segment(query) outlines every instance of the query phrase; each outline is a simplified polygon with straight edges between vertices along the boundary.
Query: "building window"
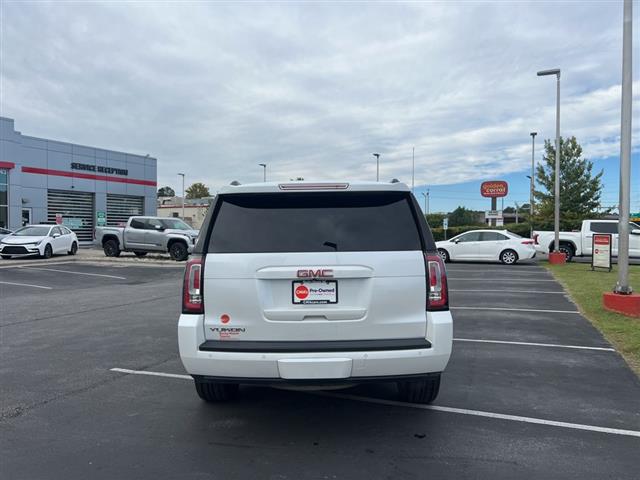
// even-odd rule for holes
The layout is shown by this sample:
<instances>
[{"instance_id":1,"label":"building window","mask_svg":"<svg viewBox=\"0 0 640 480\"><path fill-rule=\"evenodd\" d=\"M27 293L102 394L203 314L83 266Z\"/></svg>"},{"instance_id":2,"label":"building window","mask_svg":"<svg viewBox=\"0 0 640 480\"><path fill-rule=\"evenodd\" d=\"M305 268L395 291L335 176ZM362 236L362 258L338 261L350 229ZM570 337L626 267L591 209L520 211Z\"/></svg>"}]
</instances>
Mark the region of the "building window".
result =
<instances>
[{"instance_id":1,"label":"building window","mask_svg":"<svg viewBox=\"0 0 640 480\"><path fill-rule=\"evenodd\" d=\"M0 228L8 228L8 169L0 169Z\"/></svg>"}]
</instances>

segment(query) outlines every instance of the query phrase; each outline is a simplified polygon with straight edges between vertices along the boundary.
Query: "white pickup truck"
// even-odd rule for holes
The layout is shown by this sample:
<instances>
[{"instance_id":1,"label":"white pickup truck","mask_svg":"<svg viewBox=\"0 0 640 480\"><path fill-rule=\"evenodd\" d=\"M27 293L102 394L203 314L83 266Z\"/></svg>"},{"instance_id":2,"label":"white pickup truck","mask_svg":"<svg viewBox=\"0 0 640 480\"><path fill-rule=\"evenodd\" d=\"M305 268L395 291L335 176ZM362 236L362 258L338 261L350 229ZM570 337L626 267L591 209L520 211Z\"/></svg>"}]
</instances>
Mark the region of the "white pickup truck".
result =
<instances>
[{"instance_id":1,"label":"white pickup truck","mask_svg":"<svg viewBox=\"0 0 640 480\"><path fill-rule=\"evenodd\" d=\"M95 243L102 247L106 256L115 257L119 256L121 251L135 252L136 256L142 257L149 252L168 252L173 260L184 261L192 251L197 239L199 232L178 218L152 217L137 217L130 217L125 227L97 227L95 233Z\"/></svg>"},{"instance_id":2,"label":"white pickup truck","mask_svg":"<svg viewBox=\"0 0 640 480\"><path fill-rule=\"evenodd\" d=\"M581 231L571 232L559 232L560 240L559 251L565 253L568 262L575 256L592 256L592 238L594 233L612 234L612 255L617 257L618 249L618 220L583 220ZM535 243L536 251L541 254L547 254L554 249L554 231L533 231L533 238ZM629 246L629 255L632 257L640 257L640 225L631 222L629 228L630 233Z\"/></svg>"}]
</instances>

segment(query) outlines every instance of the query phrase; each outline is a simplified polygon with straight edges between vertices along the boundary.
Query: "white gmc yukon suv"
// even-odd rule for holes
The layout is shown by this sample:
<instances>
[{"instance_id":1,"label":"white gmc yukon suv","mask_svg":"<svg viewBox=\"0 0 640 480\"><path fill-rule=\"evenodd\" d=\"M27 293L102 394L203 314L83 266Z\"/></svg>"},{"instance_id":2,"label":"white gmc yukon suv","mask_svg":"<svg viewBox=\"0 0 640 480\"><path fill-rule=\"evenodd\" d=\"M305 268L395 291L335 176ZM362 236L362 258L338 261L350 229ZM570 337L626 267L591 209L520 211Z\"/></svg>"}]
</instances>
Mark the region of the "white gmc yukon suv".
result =
<instances>
[{"instance_id":1,"label":"white gmc yukon suv","mask_svg":"<svg viewBox=\"0 0 640 480\"><path fill-rule=\"evenodd\" d=\"M410 189L403 183L319 183L298 182L283 184L267 183L231 186L222 189L209 211L193 254L185 268L182 311L178 327L180 357L187 372L194 378L197 395L210 402L234 399L240 384L288 385L322 388L371 382L397 381L399 394L404 401L428 403L437 398L441 374L449 360L452 348L452 318L449 310L446 272L428 226Z\"/></svg>"}]
</instances>

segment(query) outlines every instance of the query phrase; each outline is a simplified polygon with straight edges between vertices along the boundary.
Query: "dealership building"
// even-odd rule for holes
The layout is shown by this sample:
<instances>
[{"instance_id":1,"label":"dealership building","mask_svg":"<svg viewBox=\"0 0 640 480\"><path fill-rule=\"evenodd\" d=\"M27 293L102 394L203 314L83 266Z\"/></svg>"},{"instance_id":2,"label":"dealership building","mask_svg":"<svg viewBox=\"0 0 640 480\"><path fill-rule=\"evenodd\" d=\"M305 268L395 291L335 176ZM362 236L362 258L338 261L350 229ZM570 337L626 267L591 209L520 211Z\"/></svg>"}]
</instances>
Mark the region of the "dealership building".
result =
<instances>
[{"instance_id":1,"label":"dealership building","mask_svg":"<svg viewBox=\"0 0 640 480\"><path fill-rule=\"evenodd\" d=\"M92 242L94 226L120 225L132 215L156 215L157 162L155 158L28 136L15 130L13 118L0 117L0 227L14 230L26 224L61 223L75 231L81 242Z\"/></svg>"}]
</instances>

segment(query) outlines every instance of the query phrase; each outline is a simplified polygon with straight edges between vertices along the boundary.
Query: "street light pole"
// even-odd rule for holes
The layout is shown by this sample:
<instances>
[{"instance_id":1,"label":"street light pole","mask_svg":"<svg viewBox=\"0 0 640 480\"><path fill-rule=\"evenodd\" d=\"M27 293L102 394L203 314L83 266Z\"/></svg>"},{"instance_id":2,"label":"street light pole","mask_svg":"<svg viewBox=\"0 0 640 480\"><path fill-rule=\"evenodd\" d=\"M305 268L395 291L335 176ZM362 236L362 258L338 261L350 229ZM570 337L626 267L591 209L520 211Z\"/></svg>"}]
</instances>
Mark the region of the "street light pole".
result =
<instances>
[{"instance_id":1,"label":"street light pole","mask_svg":"<svg viewBox=\"0 0 640 480\"><path fill-rule=\"evenodd\" d=\"M185 218L185 174L183 173L178 173L179 176L182 176L182 220L186 219Z\"/></svg>"},{"instance_id":2,"label":"street light pole","mask_svg":"<svg viewBox=\"0 0 640 480\"><path fill-rule=\"evenodd\" d=\"M373 156L376 157L376 181L379 182L379 160L380 154L378 153L373 153Z\"/></svg>"},{"instance_id":3,"label":"street light pole","mask_svg":"<svg viewBox=\"0 0 640 480\"><path fill-rule=\"evenodd\" d=\"M267 164L263 163L260 163L259 166L263 167L263 182L266 182L266 174Z\"/></svg>"},{"instance_id":4,"label":"street light pole","mask_svg":"<svg viewBox=\"0 0 640 480\"><path fill-rule=\"evenodd\" d=\"M429 190L428 188L426 193L422 192L422 196L424 197L424 211L425 215L428 215L429 213Z\"/></svg>"},{"instance_id":5,"label":"street light pole","mask_svg":"<svg viewBox=\"0 0 640 480\"><path fill-rule=\"evenodd\" d=\"M632 0L624 0L623 27L623 57L622 80L621 121L620 188L618 235L618 281L613 292L626 295L632 293L632 289L629 283L629 249L630 183L631 174L630 167L632 115Z\"/></svg>"},{"instance_id":6,"label":"street light pole","mask_svg":"<svg viewBox=\"0 0 640 480\"><path fill-rule=\"evenodd\" d=\"M537 72L538 76L556 75L557 81L556 112L556 118L555 167L554 203L554 252L559 252L559 234L560 212L560 128L560 81L561 69L552 69Z\"/></svg>"},{"instance_id":7,"label":"street light pole","mask_svg":"<svg viewBox=\"0 0 640 480\"><path fill-rule=\"evenodd\" d=\"M534 191L535 187L534 178L535 154L535 138L538 132L531 132L530 134L532 138L532 156L531 165L530 188L530 220L529 218L530 226L530 238L533 238L533 219L534 209L533 205L534 201Z\"/></svg>"},{"instance_id":8,"label":"street light pole","mask_svg":"<svg viewBox=\"0 0 640 480\"><path fill-rule=\"evenodd\" d=\"M415 147L413 147L412 150L412 193L414 192L415 180Z\"/></svg>"}]
</instances>

